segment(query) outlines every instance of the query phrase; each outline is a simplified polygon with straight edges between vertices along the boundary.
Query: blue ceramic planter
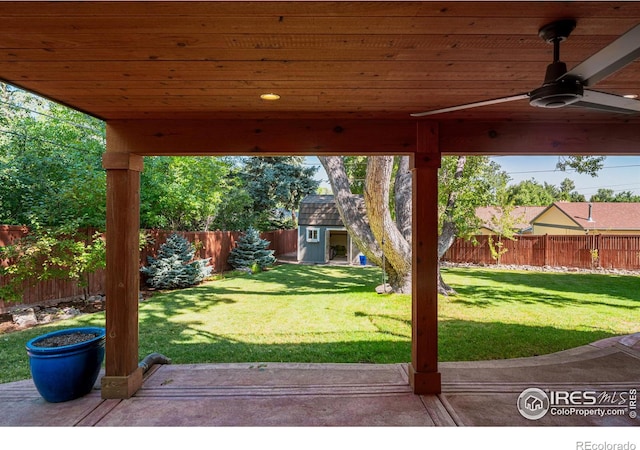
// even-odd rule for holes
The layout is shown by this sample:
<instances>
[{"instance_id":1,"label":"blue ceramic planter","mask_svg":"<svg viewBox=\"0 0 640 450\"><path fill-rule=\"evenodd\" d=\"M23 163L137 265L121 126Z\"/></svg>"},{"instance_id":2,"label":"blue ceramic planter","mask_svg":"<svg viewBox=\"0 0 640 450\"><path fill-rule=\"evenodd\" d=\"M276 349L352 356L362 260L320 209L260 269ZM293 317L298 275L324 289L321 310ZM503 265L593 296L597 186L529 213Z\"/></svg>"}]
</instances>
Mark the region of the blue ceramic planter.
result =
<instances>
[{"instance_id":1,"label":"blue ceramic planter","mask_svg":"<svg viewBox=\"0 0 640 450\"><path fill-rule=\"evenodd\" d=\"M46 401L54 403L72 400L85 395L90 392L98 377L104 356L105 338L105 329L97 327L82 327L62 330L44 334L29 341L26 345L32 377L37 390ZM88 333L97 334L97 336L84 342L56 347L40 347L33 345L50 337L64 335L73 333Z\"/></svg>"}]
</instances>

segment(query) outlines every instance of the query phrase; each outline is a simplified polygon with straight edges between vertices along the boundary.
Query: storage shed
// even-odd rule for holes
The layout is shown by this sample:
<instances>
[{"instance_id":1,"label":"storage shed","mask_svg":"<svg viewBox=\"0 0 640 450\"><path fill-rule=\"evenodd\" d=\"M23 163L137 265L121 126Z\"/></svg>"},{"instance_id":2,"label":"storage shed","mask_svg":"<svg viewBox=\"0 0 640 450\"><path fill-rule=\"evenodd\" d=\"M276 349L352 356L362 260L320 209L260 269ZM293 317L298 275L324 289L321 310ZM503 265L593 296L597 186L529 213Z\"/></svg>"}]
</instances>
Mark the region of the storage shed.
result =
<instances>
[{"instance_id":1,"label":"storage shed","mask_svg":"<svg viewBox=\"0 0 640 450\"><path fill-rule=\"evenodd\" d=\"M342 221L333 195L311 195L304 198L301 203L298 218L298 253L297 258L299 262L321 264L330 263L359 264L359 250L352 242ZM364 215L364 201L360 198L362 205L361 210Z\"/></svg>"}]
</instances>

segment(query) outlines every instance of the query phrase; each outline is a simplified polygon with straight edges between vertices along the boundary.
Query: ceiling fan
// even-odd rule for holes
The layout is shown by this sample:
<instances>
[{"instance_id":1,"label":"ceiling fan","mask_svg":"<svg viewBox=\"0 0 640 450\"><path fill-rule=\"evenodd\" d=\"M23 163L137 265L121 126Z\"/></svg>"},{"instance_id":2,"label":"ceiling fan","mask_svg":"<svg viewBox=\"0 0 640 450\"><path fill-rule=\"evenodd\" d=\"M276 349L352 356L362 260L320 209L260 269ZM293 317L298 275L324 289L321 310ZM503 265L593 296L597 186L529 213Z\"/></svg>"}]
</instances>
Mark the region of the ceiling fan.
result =
<instances>
[{"instance_id":1,"label":"ceiling fan","mask_svg":"<svg viewBox=\"0 0 640 450\"><path fill-rule=\"evenodd\" d=\"M538 34L543 40L554 45L553 62L547 66L544 82L541 86L529 92L423 112L410 114L414 117L420 117L525 99L529 99L530 105L545 108L559 108L569 105L626 114L640 113L640 101L633 98L597 91L588 88L640 57L640 23L610 44L569 71L565 63L560 60L560 43L567 39L576 26L576 21L572 19L564 19L547 24L540 29Z\"/></svg>"}]
</instances>

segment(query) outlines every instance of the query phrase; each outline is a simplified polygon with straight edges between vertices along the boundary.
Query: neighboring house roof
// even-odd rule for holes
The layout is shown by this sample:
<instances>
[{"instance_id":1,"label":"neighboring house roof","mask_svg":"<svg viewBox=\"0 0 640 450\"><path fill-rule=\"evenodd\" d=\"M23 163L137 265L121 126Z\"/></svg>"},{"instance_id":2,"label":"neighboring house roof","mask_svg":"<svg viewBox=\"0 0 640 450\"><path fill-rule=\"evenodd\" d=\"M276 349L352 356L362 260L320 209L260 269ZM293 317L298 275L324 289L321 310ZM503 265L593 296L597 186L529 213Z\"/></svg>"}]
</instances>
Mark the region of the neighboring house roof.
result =
<instances>
[{"instance_id":1,"label":"neighboring house roof","mask_svg":"<svg viewBox=\"0 0 640 450\"><path fill-rule=\"evenodd\" d=\"M301 200L298 218L298 224L305 226L343 226L333 195L310 195ZM361 196L357 196L362 211L364 214L364 202Z\"/></svg>"},{"instance_id":2,"label":"neighboring house roof","mask_svg":"<svg viewBox=\"0 0 640 450\"><path fill-rule=\"evenodd\" d=\"M558 209L574 222L580 227L586 230L640 230L640 203L636 202L555 202L539 214L532 220L532 224L539 222L543 222L544 216L548 211L554 208Z\"/></svg>"},{"instance_id":3,"label":"neighboring house roof","mask_svg":"<svg viewBox=\"0 0 640 450\"><path fill-rule=\"evenodd\" d=\"M522 231L531 227L531 220L547 208L543 206L516 206L509 215L517 221L513 224L516 231ZM480 207L476 208L476 215L482 222L484 227L492 231L497 231L493 218L498 218L502 216L503 212L502 208L494 206L487 207Z\"/></svg>"}]
</instances>

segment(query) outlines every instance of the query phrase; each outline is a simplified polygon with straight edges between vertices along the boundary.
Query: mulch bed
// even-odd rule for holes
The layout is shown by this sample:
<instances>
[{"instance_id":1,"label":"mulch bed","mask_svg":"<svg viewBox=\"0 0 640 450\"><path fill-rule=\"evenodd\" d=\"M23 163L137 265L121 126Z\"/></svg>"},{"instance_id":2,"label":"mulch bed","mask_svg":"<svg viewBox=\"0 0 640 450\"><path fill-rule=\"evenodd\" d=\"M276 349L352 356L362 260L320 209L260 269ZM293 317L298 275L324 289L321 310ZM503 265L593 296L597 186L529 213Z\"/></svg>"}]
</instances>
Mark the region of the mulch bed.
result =
<instances>
[{"instance_id":1,"label":"mulch bed","mask_svg":"<svg viewBox=\"0 0 640 450\"><path fill-rule=\"evenodd\" d=\"M84 314L88 314L103 311L105 307L105 302L103 297L92 297L87 301L80 298L61 302L54 305L31 305L22 307L11 312L0 315L0 334L8 333L18 331Z\"/></svg>"},{"instance_id":2,"label":"mulch bed","mask_svg":"<svg viewBox=\"0 0 640 450\"><path fill-rule=\"evenodd\" d=\"M49 323L74 317L79 315L88 314L104 311L106 304L104 296L99 295L89 297L86 301L80 297L53 304L35 305L24 305L9 312L0 314L0 335L25 329ZM151 290L140 290L140 302L145 301L151 297L156 291Z\"/></svg>"}]
</instances>

